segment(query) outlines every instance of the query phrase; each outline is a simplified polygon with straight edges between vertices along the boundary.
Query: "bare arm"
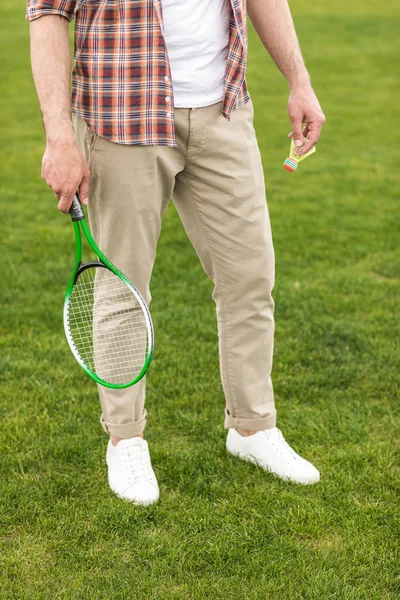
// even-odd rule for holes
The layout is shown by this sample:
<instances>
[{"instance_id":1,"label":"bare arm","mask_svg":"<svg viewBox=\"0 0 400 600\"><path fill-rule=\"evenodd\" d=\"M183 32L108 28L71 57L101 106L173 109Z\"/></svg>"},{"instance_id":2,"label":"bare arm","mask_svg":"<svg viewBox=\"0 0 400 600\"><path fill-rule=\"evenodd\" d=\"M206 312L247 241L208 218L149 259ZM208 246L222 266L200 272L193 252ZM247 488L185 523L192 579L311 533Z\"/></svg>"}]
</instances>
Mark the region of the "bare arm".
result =
<instances>
[{"instance_id":1,"label":"bare arm","mask_svg":"<svg viewBox=\"0 0 400 600\"><path fill-rule=\"evenodd\" d=\"M79 188L81 201L86 204L88 195L89 179L89 170L85 159L76 144L71 118L70 84L71 64L71 55L68 36L68 22L64 17L55 15L48 15L32 21L30 25L31 41L31 58L33 74L41 109L46 137L46 149L43 157L42 168L42 177L53 190L59 202L58 207L61 211L67 213L71 205L75 192Z\"/></svg>"},{"instance_id":2,"label":"bare arm","mask_svg":"<svg viewBox=\"0 0 400 600\"><path fill-rule=\"evenodd\" d=\"M289 116L292 122L293 131L288 135L295 138L295 143L300 147L303 143L303 135L310 140L298 151L300 155L306 152L318 141L325 118L319 103L312 87L310 78L304 62L287 0L247 0L249 16L259 37L274 61L287 80L291 89L288 106ZM307 124L303 132L302 123Z\"/></svg>"}]
</instances>

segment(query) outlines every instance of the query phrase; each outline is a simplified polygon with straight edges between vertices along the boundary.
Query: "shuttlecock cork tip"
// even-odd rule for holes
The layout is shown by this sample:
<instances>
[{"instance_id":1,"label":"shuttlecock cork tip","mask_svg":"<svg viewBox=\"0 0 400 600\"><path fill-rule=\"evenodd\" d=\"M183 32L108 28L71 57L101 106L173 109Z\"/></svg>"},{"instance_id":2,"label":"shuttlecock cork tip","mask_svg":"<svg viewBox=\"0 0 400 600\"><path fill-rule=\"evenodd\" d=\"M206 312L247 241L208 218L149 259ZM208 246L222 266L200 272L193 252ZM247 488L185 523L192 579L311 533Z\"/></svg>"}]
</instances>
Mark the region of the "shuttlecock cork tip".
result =
<instances>
[{"instance_id":1,"label":"shuttlecock cork tip","mask_svg":"<svg viewBox=\"0 0 400 600\"><path fill-rule=\"evenodd\" d=\"M284 168L288 171L291 172L295 171L298 167L298 161L292 157L288 158L286 158L283 164Z\"/></svg>"}]
</instances>

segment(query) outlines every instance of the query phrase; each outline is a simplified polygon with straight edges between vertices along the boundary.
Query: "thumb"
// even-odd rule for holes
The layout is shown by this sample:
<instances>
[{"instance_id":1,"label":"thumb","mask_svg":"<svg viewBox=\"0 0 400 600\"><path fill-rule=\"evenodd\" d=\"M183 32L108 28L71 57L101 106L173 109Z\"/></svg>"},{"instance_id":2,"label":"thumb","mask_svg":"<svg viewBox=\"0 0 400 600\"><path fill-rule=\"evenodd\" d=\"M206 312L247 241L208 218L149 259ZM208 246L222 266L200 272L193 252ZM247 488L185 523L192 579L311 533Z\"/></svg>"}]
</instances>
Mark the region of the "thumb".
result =
<instances>
[{"instance_id":1,"label":"thumb","mask_svg":"<svg viewBox=\"0 0 400 600\"><path fill-rule=\"evenodd\" d=\"M79 187L79 194L80 202L85 205L89 204L88 203L89 189L89 176L85 175L83 178Z\"/></svg>"},{"instance_id":2,"label":"thumb","mask_svg":"<svg viewBox=\"0 0 400 600\"><path fill-rule=\"evenodd\" d=\"M68 214L74 197L74 194L66 193L61 193L59 197L58 209L62 212L66 214Z\"/></svg>"},{"instance_id":3,"label":"thumb","mask_svg":"<svg viewBox=\"0 0 400 600\"><path fill-rule=\"evenodd\" d=\"M303 144L303 137L302 120L300 115L295 115L291 117L292 124L293 136L295 146L300 148Z\"/></svg>"}]
</instances>

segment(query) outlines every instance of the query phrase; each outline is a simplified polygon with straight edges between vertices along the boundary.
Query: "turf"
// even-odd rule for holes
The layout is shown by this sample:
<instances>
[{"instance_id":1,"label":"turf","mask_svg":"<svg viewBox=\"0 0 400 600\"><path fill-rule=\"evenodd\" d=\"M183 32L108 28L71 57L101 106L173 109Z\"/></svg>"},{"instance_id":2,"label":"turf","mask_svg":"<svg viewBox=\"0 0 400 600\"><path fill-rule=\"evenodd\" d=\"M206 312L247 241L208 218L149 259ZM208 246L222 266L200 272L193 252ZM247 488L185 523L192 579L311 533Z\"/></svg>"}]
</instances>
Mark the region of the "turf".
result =
<instances>
[{"instance_id":1,"label":"turf","mask_svg":"<svg viewBox=\"0 0 400 600\"><path fill-rule=\"evenodd\" d=\"M215 317L210 284L205 277L172 205L166 214L152 286L157 349L148 380L148 438L161 488L161 503L146 509L137 509L114 498L107 487L104 459L106 439L98 423L99 410L95 387L75 363L64 340L61 320L63 296L72 266L74 244L69 220L58 213L51 193L40 178L43 135L28 59L28 26L24 21L24 2L1 1L1 242L1 353L0 596L2 600L92 599L135 600L231 599L272 600L391 600L399 597L399 316L400 286L398 140L399 105L398 56L399 7L396 1L317 2L293 0L292 6L303 51L328 120L318 150L291 175L281 167L288 150L287 86L251 30L248 80L256 111L255 123L264 162L277 262L274 382L281 429L292 444L322 470L321 484L304 488L285 483L227 455L224 449L223 395L219 379Z\"/></svg>"}]
</instances>

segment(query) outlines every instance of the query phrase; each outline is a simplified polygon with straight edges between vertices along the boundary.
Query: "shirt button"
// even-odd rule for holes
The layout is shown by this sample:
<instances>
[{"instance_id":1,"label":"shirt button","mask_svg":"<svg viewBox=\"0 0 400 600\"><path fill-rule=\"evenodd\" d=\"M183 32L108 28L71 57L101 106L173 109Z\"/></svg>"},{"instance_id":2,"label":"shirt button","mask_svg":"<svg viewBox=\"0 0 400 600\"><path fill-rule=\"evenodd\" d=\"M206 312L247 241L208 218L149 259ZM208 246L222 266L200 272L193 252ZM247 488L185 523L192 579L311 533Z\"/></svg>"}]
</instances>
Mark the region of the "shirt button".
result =
<instances>
[{"instance_id":1,"label":"shirt button","mask_svg":"<svg viewBox=\"0 0 400 600\"><path fill-rule=\"evenodd\" d=\"M165 101L168 103L170 103L171 99L170 96L166 96Z\"/></svg>"},{"instance_id":2,"label":"shirt button","mask_svg":"<svg viewBox=\"0 0 400 600\"><path fill-rule=\"evenodd\" d=\"M169 76L165 76L164 78L165 82L169 82L170 80Z\"/></svg>"},{"instance_id":3,"label":"shirt button","mask_svg":"<svg viewBox=\"0 0 400 600\"><path fill-rule=\"evenodd\" d=\"M167 112L166 114L167 118L170 118L171 116L171 112Z\"/></svg>"}]
</instances>

